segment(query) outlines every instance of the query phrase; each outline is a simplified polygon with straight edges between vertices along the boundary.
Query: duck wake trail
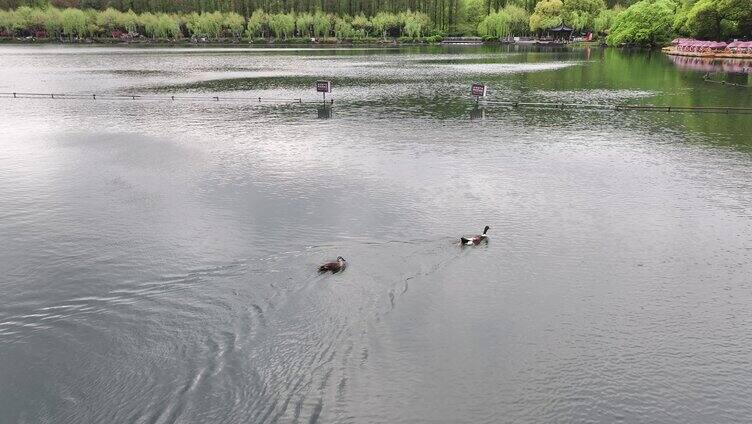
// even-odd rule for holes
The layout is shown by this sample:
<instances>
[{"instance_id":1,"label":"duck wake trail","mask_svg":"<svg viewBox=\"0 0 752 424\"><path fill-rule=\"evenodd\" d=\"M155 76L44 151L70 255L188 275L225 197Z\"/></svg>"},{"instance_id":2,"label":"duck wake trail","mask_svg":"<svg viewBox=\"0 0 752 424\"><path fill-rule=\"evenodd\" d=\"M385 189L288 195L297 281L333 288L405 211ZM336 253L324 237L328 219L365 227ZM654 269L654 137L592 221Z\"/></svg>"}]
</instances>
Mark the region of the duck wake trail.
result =
<instances>
[{"instance_id":1,"label":"duck wake trail","mask_svg":"<svg viewBox=\"0 0 752 424\"><path fill-rule=\"evenodd\" d=\"M421 284L430 282L431 275L461 257L464 252L448 239L408 242L354 243L334 249L328 246L312 248L301 254L291 254L269 260L262 271L252 276L247 287L238 290L239 298L247 298L252 306L247 310L265 323L241 349L248 361L249 373L258 377L253 388L255 395L239 408L239 416L252 417L252 422L307 422L343 420L350 382L357 379L369 362L369 331L397 306L401 297L413 293L419 296ZM318 275L315 271L320 260L334 257L347 251L348 268L343 273ZM258 299L258 284L275 288L265 299Z\"/></svg>"},{"instance_id":2,"label":"duck wake trail","mask_svg":"<svg viewBox=\"0 0 752 424\"><path fill-rule=\"evenodd\" d=\"M272 423L277 422L321 422L346 421L352 383L363 386L363 372L371 360L369 333L409 295L419 295L434 273L465 255L451 239L374 242L348 241L340 245L317 246L258 259L209 264L168 275L125 281L109 287L92 286L91 295L59 299L53 303L35 304L0 314L0 343L12 360L16 347L29 342L56 348L90 364L86 375L59 374L44 388L50 399L58 399L65 407L39 408L38 422L55 416L55 421L65 423L107 421L162 423L199 421ZM343 273L318 275L318 264L342 254L348 261L348 267ZM118 374L107 373L108 362L117 361ZM96 382L92 385L78 385L82 379Z\"/></svg>"}]
</instances>

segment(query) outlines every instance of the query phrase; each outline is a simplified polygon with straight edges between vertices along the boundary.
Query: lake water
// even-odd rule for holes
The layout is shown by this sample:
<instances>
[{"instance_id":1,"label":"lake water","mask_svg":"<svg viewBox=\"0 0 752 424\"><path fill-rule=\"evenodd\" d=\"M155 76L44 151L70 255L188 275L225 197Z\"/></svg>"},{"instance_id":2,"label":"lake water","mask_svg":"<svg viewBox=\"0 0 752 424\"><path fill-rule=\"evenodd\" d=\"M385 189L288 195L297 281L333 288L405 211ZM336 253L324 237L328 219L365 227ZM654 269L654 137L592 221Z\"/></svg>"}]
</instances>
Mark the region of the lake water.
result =
<instances>
[{"instance_id":1,"label":"lake water","mask_svg":"<svg viewBox=\"0 0 752 424\"><path fill-rule=\"evenodd\" d=\"M0 46L0 92L134 94L321 99L312 89L315 79L332 79L334 106L262 104L242 101L135 101L0 99L0 423L384 423L609 422L716 423L748 422L752 410L752 115L514 109L474 103L468 92L472 81L489 84L489 99L593 103L752 107L751 89L702 81L704 70L681 68L662 54L585 48L546 50L480 47L379 49L164 49ZM479 231L490 224L491 242L474 248L459 248L458 236ZM338 275L316 275L317 265L340 255L348 259L349 269Z\"/></svg>"}]
</instances>

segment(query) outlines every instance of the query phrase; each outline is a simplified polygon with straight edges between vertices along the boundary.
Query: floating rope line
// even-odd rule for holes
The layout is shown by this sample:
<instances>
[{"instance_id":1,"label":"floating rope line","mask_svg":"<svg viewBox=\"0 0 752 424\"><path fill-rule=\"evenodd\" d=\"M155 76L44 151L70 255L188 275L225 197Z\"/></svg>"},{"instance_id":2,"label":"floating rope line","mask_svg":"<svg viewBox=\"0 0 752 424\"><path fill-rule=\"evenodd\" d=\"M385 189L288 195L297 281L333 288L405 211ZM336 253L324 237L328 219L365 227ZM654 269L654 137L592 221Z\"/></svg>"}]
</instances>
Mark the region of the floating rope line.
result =
<instances>
[{"instance_id":1,"label":"floating rope line","mask_svg":"<svg viewBox=\"0 0 752 424\"><path fill-rule=\"evenodd\" d=\"M317 105L332 105L335 100L331 99L324 101L309 100L305 101L301 98L275 98L253 97L194 96L181 96L171 95L167 96L134 94L130 95L123 94L119 95L110 94L54 93L6 92L0 92L0 98L29 99L79 100L134 101L138 100L147 101L164 101L245 102L251 104L277 104L292 105L296 104ZM514 108L563 109L633 111L679 112L743 114L752 114L752 107L698 106L682 106L634 105L589 103L535 102L507 101L503 100L483 100L478 104L494 106L502 106Z\"/></svg>"},{"instance_id":2,"label":"floating rope line","mask_svg":"<svg viewBox=\"0 0 752 424\"><path fill-rule=\"evenodd\" d=\"M668 112L685 112L708 113L721 113L752 114L752 107L699 106L680 106L634 105L571 103L541 102L530 102L491 100L484 100L481 104L504 106L515 108L561 109L609 110L618 111L645 111Z\"/></svg>"},{"instance_id":3,"label":"floating rope line","mask_svg":"<svg viewBox=\"0 0 752 424\"><path fill-rule=\"evenodd\" d=\"M195 101L218 102L242 102L262 104L262 103L273 104L322 104L322 101L305 101L301 98L276 98L254 97L234 97L212 96L187 96L171 95L167 96L134 94L130 95L97 94L67 93L41 93L19 92L0 92L0 98L30 99L79 100L125 100L134 101L138 100L147 101ZM331 99L328 104L334 103Z\"/></svg>"},{"instance_id":4,"label":"floating rope line","mask_svg":"<svg viewBox=\"0 0 752 424\"><path fill-rule=\"evenodd\" d=\"M713 80L710 75L706 73L703 77L703 81L708 83L712 83L731 86L746 88L752 88L752 85L735 83L721 80Z\"/></svg>"}]
</instances>

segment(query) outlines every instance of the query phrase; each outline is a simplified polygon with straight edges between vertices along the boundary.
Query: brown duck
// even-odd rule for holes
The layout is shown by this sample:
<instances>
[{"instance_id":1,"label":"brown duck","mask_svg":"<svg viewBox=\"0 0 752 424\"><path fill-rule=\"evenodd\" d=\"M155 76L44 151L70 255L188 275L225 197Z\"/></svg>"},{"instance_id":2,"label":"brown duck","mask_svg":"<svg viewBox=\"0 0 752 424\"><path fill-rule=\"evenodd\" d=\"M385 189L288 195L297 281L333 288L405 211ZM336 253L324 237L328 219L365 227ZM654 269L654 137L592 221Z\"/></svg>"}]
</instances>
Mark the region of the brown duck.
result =
<instances>
[{"instance_id":1,"label":"brown duck","mask_svg":"<svg viewBox=\"0 0 752 424\"><path fill-rule=\"evenodd\" d=\"M333 274L341 271L345 269L347 265L346 260L339 255L335 261L325 263L319 267L318 272L323 273L331 271Z\"/></svg>"},{"instance_id":2,"label":"brown duck","mask_svg":"<svg viewBox=\"0 0 752 424\"><path fill-rule=\"evenodd\" d=\"M482 242L487 242L488 240L487 232L490 228L489 226L485 226L483 233L479 235L469 236L465 237L461 237L460 242L461 245L478 245Z\"/></svg>"}]
</instances>

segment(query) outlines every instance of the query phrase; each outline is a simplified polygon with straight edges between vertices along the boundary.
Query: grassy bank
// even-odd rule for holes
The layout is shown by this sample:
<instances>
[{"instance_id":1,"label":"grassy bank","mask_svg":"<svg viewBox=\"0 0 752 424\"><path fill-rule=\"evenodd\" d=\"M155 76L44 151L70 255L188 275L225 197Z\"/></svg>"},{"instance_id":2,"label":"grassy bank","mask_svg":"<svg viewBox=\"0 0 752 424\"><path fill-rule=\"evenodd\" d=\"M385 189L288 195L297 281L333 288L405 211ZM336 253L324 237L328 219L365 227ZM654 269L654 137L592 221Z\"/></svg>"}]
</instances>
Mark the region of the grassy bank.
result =
<instances>
[{"instance_id":1,"label":"grassy bank","mask_svg":"<svg viewBox=\"0 0 752 424\"><path fill-rule=\"evenodd\" d=\"M39 37L0 37L0 44L48 44L71 45L123 45L146 46L271 46L297 46L320 47L351 46L371 46L384 47L400 45L436 45L441 43L442 37L410 38L370 38L348 39L329 38L313 40L309 38L291 38L285 39L263 38L233 38L201 39L179 38L175 39L161 38L134 38L130 39L107 37L90 37L78 39Z\"/></svg>"}]
</instances>

